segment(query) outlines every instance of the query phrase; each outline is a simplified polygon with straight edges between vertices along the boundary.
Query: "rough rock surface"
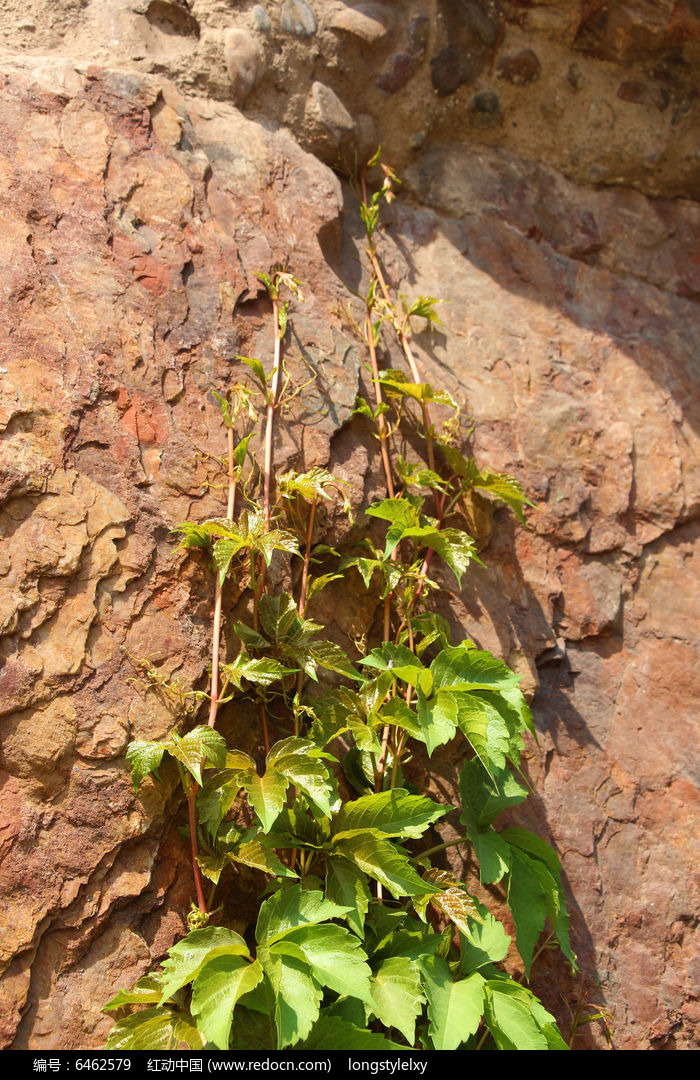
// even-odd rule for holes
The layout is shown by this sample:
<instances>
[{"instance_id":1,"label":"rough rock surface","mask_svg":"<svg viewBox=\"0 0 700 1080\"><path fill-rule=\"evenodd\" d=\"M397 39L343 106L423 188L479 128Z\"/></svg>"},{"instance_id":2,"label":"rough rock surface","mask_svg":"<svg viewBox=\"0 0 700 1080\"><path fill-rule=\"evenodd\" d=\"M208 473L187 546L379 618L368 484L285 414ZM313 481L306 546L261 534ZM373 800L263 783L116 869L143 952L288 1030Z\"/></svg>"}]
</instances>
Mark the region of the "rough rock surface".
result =
<instances>
[{"instance_id":1,"label":"rough rock surface","mask_svg":"<svg viewBox=\"0 0 700 1080\"><path fill-rule=\"evenodd\" d=\"M98 1010L111 993L149 969L182 930L191 892L172 792L144 785L145 799L133 798L123 754L130 738L159 736L188 717L187 702L143 687L139 657L184 688L201 684L207 661L211 584L195 561L174 553L167 531L175 522L220 511L222 434L211 390L244 377L235 355L270 355L269 313L254 271L284 260L307 282L305 305L292 313L291 375L309 384L279 432L278 461L327 464L350 482L354 503L381 491L380 465L352 406L363 377L361 350L339 312L360 280L360 231L351 194L324 163L382 142L405 180L404 195L391 209L381 247L390 279L405 293L441 296L443 328L416 334L416 350L427 376L459 397L475 423L471 448L480 463L516 474L540 507L525 533L502 510L474 507L484 562L444 607L451 622L516 667L533 697L541 744L527 765L537 793L525 819L554 842L562 855L582 976L570 983L553 953L538 960L533 983L565 1026L583 993L612 1011L620 1049L698 1048L697 816L698 576L693 570L699 500L697 375L698 221L693 75L700 21L690 1L503 4L494 0L425 0L421 3L227 3L169 0L7 0L0 15L4 43L0 119L0 286L4 316L0 365L0 643L2 1038L13 1049L99 1048L111 1023ZM225 43L242 40L260 62L240 113ZM334 628L348 639L371 624L372 612L344 600ZM425 779L440 787L457 765L442 758ZM250 739L243 722L227 717L234 739ZM578 1046L606 1045L593 1025Z\"/></svg>"}]
</instances>

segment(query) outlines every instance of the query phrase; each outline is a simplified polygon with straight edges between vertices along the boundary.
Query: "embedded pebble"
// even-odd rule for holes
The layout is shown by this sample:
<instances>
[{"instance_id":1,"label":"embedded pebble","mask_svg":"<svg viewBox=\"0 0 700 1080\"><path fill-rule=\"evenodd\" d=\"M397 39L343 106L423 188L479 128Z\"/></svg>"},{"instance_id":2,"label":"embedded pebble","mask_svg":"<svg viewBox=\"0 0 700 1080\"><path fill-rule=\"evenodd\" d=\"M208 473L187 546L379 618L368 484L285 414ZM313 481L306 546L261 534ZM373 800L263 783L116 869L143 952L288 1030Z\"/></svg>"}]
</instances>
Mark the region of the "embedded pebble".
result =
<instances>
[{"instance_id":1,"label":"embedded pebble","mask_svg":"<svg viewBox=\"0 0 700 1080\"><path fill-rule=\"evenodd\" d=\"M224 58L231 83L234 101L239 105L246 99L257 83L261 73L261 61L255 40L249 32L240 28L233 28L227 32L224 41Z\"/></svg>"},{"instance_id":2,"label":"embedded pebble","mask_svg":"<svg viewBox=\"0 0 700 1080\"><path fill-rule=\"evenodd\" d=\"M287 33L300 37L308 37L315 34L317 27L316 20L312 10L305 0L285 0L281 10L280 22L282 30Z\"/></svg>"},{"instance_id":3,"label":"embedded pebble","mask_svg":"<svg viewBox=\"0 0 700 1080\"><path fill-rule=\"evenodd\" d=\"M408 28L408 34L409 48L412 53L419 58L423 56L428 46L430 21L427 15L420 14L413 17Z\"/></svg>"},{"instance_id":4,"label":"embedded pebble","mask_svg":"<svg viewBox=\"0 0 700 1080\"><path fill-rule=\"evenodd\" d=\"M494 126L500 122L501 118L499 97L494 91L484 91L473 96L469 111L471 121L474 126L485 128Z\"/></svg>"},{"instance_id":5,"label":"embedded pebble","mask_svg":"<svg viewBox=\"0 0 700 1080\"><path fill-rule=\"evenodd\" d=\"M499 61L497 68L499 76L512 84L517 86L526 85L538 79L541 71L541 66L538 58L532 49L525 49L514 55L506 57Z\"/></svg>"},{"instance_id":6,"label":"embedded pebble","mask_svg":"<svg viewBox=\"0 0 700 1080\"><path fill-rule=\"evenodd\" d=\"M481 51L471 52L459 49L453 45L449 45L440 50L438 54L431 59L431 77L432 83L439 96L445 96L455 93L461 84L473 84L481 73L485 65L484 57Z\"/></svg>"},{"instance_id":7,"label":"embedded pebble","mask_svg":"<svg viewBox=\"0 0 700 1080\"><path fill-rule=\"evenodd\" d=\"M377 3L366 3L354 8L345 7L332 13L328 24L332 30L344 31L358 37L369 44L379 41L387 34L390 18L390 14L384 5Z\"/></svg>"},{"instance_id":8,"label":"embedded pebble","mask_svg":"<svg viewBox=\"0 0 700 1080\"><path fill-rule=\"evenodd\" d=\"M271 21L269 15L260 4L256 4L253 8L251 13L255 29L259 31L266 32L270 30L271 26Z\"/></svg>"},{"instance_id":9,"label":"embedded pebble","mask_svg":"<svg viewBox=\"0 0 700 1080\"><path fill-rule=\"evenodd\" d=\"M470 29L484 45L494 45L498 37L499 29L499 23L487 14L477 0L462 0L461 6Z\"/></svg>"},{"instance_id":10,"label":"embedded pebble","mask_svg":"<svg viewBox=\"0 0 700 1080\"><path fill-rule=\"evenodd\" d=\"M415 71L416 62L414 56L408 52L399 52L390 56L383 72L377 77L376 84L378 88L388 94L394 94L406 84Z\"/></svg>"},{"instance_id":11,"label":"embedded pebble","mask_svg":"<svg viewBox=\"0 0 700 1080\"><path fill-rule=\"evenodd\" d=\"M355 130L355 121L333 90L321 82L315 81L312 85L306 103L305 110L306 118L316 123L318 134L322 136L325 142L332 141L337 147L344 137Z\"/></svg>"}]
</instances>

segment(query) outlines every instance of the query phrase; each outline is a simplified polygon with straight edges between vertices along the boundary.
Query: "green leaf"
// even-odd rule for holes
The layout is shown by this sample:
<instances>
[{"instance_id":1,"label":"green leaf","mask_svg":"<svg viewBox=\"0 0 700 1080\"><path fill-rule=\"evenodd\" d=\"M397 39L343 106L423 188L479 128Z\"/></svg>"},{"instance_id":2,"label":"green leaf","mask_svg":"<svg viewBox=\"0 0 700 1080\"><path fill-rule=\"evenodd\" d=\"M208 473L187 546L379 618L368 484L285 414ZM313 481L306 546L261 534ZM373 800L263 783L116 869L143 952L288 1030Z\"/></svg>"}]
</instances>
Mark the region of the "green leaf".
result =
<instances>
[{"instance_id":1,"label":"green leaf","mask_svg":"<svg viewBox=\"0 0 700 1080\"><path fill-rule=\"evenodd\" d=\"M283 474L277 480L277 490L283 497L290 498L299 495L310 503L315 498L329 498L328 489L345 483L332 475L326 468L314 467L310 470L302 474L291 471Z\"/></svg>"},{"instance_id":2,"label":"green leaf","mask_svg":"<svg viewBox=\"0 0 700 1080\"><path fill-rule=\"evenodd\" d=\"M233 428L233 421L231 415L229 402L226 397L220 394L215 390L211 390L213 395L219 405L221 412L225 428Z\"/></svg>"},{"instance_id":3,"label":"green leaf","mask_svg":"<svg viewBox=\"0 0 700 1080\"><path fill-rule=\"evenodd\" d=\"M424 318L438 325L442 324L435 310L436 305L445 302L437 298L431 296L421 295L408 305L403 301L404 310L407 316L411 317L415 316Z\"/></svg>"},{"instance_id":4,"label":"green leaf","mask_svg":"<svg viewBox=\"0 0 700 1080\"><path fill-rule=\"evenodd\" d=\"M281 550L291 554L299 555L299 542L293 533L286 530L278 529L273 529L257 538L255 548L264 558L269 567L272 556L273 550Z\"/></svg>"},{"instance_id":5,"label":"green leaf","mask_svg":"<svg viewBox=\"0 0 700 1080\"><path fill-rule=\"evenodd\" d=\"M405 957L390 957L381 963L372 981L373 1011L387 1028L393 1027L399 1030L409 1044L413 1046L415 1035L415 1020L420 1015L425 999L422 988L417 964Z\"/></svg>"},{"instance_id":6,"label":"green leaf","mask_svg":"<svg viewBox=\"0 0 700 1080\"><path fill-rule=\"evenodd\" d=\"M239 441L234 450L234 463L238 468L242 468L246 456L249 443L252 436L252 432Z\"/></svg>"},{"instance_id":7,"label":"green leaf","mask_svg":"<svg viewBox=\"0 0 700 1080\"><path fill-rule=\"evenodd\" d=\"M350 1053L368 1051L376 1054L391 1051L405 1050L404 1046L393 1042L382 1035L357 1026L338 1017L321 1014L308 1037L297 1049L317 1053L332 1051L336 1052L345 1051Z\"/></svg>"},{"instance_id":8,"label":"green leaf","mask_svg":"<svg viewBox=\"0 0 700 1080\"><path fill-rule=\"evenodd\" d=\"M199 786L203 785L202 768L207 761L215 768L224 768L226 761L226 741L220 733L206 725L200 725L182 737L173 732L166 747L171 756L177 759L193 777Z\"/></svg>"},{"instance_id":9,"label":"green leaf","mask_svg":"<svg viewBox=\"0 0 700 1080\"><path fill-rule=\"evenodd\" d=\"M430 670L433 675L435 689L446 688L455 690L494 689L509 689L518 686L520 677L513 672L501 661L488 652L456 646L443 650L431 664Z\"/></svg>"},{"instance_id":10,"label":"green leaf","mask_svg":"<svg viewBox=\"0 0 700 1080\"><path fill-rule=\"evenodd\" d=\"M169 950L168 957L163 963L163 971L160 976L162 1004L179 989L194 979L201 968L208 960L220 955L239 956L249 956L249 949L243 938L227 927L209 927L193 931Z\"/></svg>"},{"instance_id":11,"label":"green leaf","mask_svg":"<svg viewBox=\"0 0 700 1080\"><path fill-rule=\"evenodd\" d=\"M410 649L404 646L387 642L375 649L361 661L362 665L380 671L390 671L392 676L405 682L414 687L421 687L424 693L430 693L432 686L432 679L430 673Z\"/></svg>"},{"instance_id":12,"label":"green leaf","mask_svg":"<svg viewBox=\"0 0 700 1080\"><path fill-rule=\"evenodd\" d=\"M331 817L330 799L333 793L333 786L327 770L321 761L308 757L301 757L297 755L289 755L277 760L275 767L278 772L286 776L288 780L302 790L324 816Z\"/></svg>"},{"instance_id":13,"label":"green leaf","mask_svg":"<svg viewBox=\"0 0 700 1080\"><path fill-rule=\"evenodd\" d=\"M511 845L511 849L518 849L524 857L530 860L531 868L537 876L545 896L547 915L561 947L573 970L576 970L576 958L571 948L569 932L569 918L561 882L561 864L555 851L543 840L528 830L513 827L499 834L503 840Z\"/></svg>"},{"instance_id":14,"label":"green leaf","mask_svg":"<svg viewBox=\"0 0 700 1080\"><path fill-rule=\"evenodd\" d=\"M425 743L429 757L436 748L449 742L455 734L457 721L457 706L454 695L441 690L435 697L428 699L419 688L417 703L417 718L421 733L421 738Z\"/></svg>"},{"instance_id":15,"label":"green leaf","mask_svg":"<svg viewBox=\"0 0 700 1080\"><path fill-rule=\"evenodd\" d=\"M314 1023L318 1017L323 991L318 982L314 979L309 966L305 961L278 949L274 951L266 949L261 950L261 961L275 993L275 1017L278 1034L278 1050L293 1045L308 1036Z\"/></svg>"},{"instance_id":16,"label":"green leaf","mask_svg":"<svg viewBox=\"0 0 700 1080\"><path fill-rule=\"evenodd\" d=\"M520 785L508 768L500 769L492 768L490 776L478 759L465 762L460 778L460 791L463 809L460 819L467 827L471 839L472 834L486 828L500 812L524 801L527 797L527 790Z\"/></svg>"},{"instance_id":17,"label":"green leaf","mask_svg":"<svg viewBox=\"0 0 700 1080\"><path fill-rule=\"evenodd\" d=\"M378 837L372 832L357 832L349 837L342 837L335 841L333 847L334 853L343 855L352 861L365 873L379 882L397 898L404 896L423 896L429 893L440 891L437 887L432 886L418 875L406 856L398 850L390 840Z\"/></svg>"},{"instance_id":18,"label":"green leaf","mask_svg":"<svg viewBox=\"0 0 700 1080\"><path fill-rule=\"evenodd\" d=\"M439 805L427 797L409 794L405 789L396 788L388 791L362 797L354 801L344 803L339 812L333 818L331 829L335 839L359 832L371 832L374 836L417 838L433 823L454 808L449 805Z\"/></svg>"},{"instance_id":19,"label":"green leaf","mask_svg":"<svg viewBox=\"0 0 700 1080\"><path fill-rule=\"evenodd\" d=\"M137 1004L158 1004L161 1000L162 990L160 981L156 976L149 974L139 979L131 990L121 990L102 1008L104 1012L120 1008L126 1005Z\"/></svg>"},{"instance_id":20,"label":"green leaf","mask_svg":"<svg viewBox=\"0 0 700 1080\"><path fill-rule=\"evenodd\" d=\"M420 963L423 985L428 1001L429 1034L435 1050L455 1050L478 1029L483 1013L485 980L477 973L457 982L453 981L450 969L444 960L434 956L423 958Z\"/></svg>"},{"instance_id":21,"label":"green leaf","mask_svg":"<svg viewBox=\"0 0 700 1080\"><path fill-rule=\"evenodd\" d=\"M217 773L203 784L197 796L197 806L200 826L208 833L211 838L215 837L223 819L230 809L241 789L240 772L227 769ZM254 763L251 758L249 768L255 769Z\"/></svg>"},{"instance_id":22,"label":"green leaf","mask_svg":"<svg viewBox=\"0 0 700 1080\"><path fill-rule=\"evenodd\" d=\"M246 364L253 372L260 383L263 390L265 391L267 387L268 378L265 373L263 365L258 359L237 355L236 359L237 359Z\"/></svg>"},{"instance_id":23,"label":"green leaf","mask_svg":"<svg viewBox=\"0 0 700 1080\"><path fill-rule=\"evenodd\" d=\"M507 900L515 923L516 933L516 944L522 958L526 974L529 979L534 950L545 923L551 896L548 899L548 890L542 879L543 875L539 872L534 860L516 848L511 847L511 866L507 888ZM549 879L556 894L556 883L550 874Z\"/></svg>"},{"instance_id":24,"label":"green leaf","mask_svg":"<svg viewBox=\"0 0 700 1080\"><path fill-rule=\"evenodd\" d=\"M257 685L268 686L288 675L295 674L297 669L286 667L273 658L269 657L251 659L246 653L239 653L235 661L230 664L222 665L222 670L231 683L238 689L242 689L242 679Z\"/></svg>"},{"instance_id":25,"label":"green leaf","mask_svg":"<svg viewBox=\"0 0 700 1080\"><path fill-rule=\"evenodd\" d=\"M304 891L302 884L281 889L262 904L257 922L256 939L262 944L268 946L284 937L291 931L300 927L317 924L335 918L342 918L348 909L324 898L321 892L317 890Z\"/></svg>"},{"instance_id":26,"label":"green leaf","mask_svg":"<svg viewBox=\"0 0 700 1080\"><path fill-rule=\"evenodd\" d=\"M322 985L328 987L341 995L347 995L371 1003L370 986L371 970L359 940L344 927L331 923L307 926L289 932L284 939L285 943L292 942L302 950L312 970L314 978Z\"/></svg>"},{"instance_id":27,"label":"green leaf","mask_svg":"<svg viewBox=\"0 0 700 1080\"><path fill-rule=\"evenodd\" d=\"M241 782L247 793L249 799L261 822L263 832L267 833L273 825L284 806L289 782L288 778L273 767L267 769L262 777L253 771L240 774Z\"/></svg>"},{"instance_id":28,"label":"green leaf","mask_svg":"<svg viewBox=\"0 0 700 1080\"><path fill-rule=\"evenodd\" d=\"M509 983L499 980L490 980L485 984L484 1011L486 1023L499 1050L548 1050L548 1042L526 1002L512 993Z\"/></svg>"},{"instance_id":29,"label":"green leaf","mask_svg":"<svg viewBox=\"0 0 700 1080\"><path fill-rule=\"evenodd\" d=\"M297 874L283 863L272 848L262 843L261 839L251 839L242 843L233 851L227 852L227 857L232 861L255 868L277 877L298 878Z\"/></svg>"},{"instance_id":30,"label":"green leaf","mask_svg":"<svg viewBox=\"0 0 700 1080\"><path fill-rule=\"evenodd\" d=\"M506 724L499 711L488 700L476 693L454 692L454 698L457 707L456 718L461 730L471 745L485 769L491 776L493 766L503 769L511 746L510 733Z\"/></svg>"},{"instance_id":31,"label":"green leaf","mask_svg":"<svg viewBox=\"0 0 700 1080\"><path fill-rule=\"evenodd\" d=\"M364 934L364 924L371 897L364 874L355 863L339 855L331 855L326 862L325 894L327 899L342 907L346 908L345 919L352 930L362 938Z\"/></svg>"},{"instance_id":32,"label":"green leaf","mask_svg":"<svg viewBox=\"0 0 700 1080\"><path fill-rule=\"evenodd\" d=\"M111 1030L105 1048L109 1050L142 1050L155 1051L176 1049L183 1042L192 1050L201 1050L205 1041L186 1015L167 1008L156 1008L138 1011L119 1021Z\"/></svg>"},{"instance_id":33,"label":"green leaf","mask_svg":"<svg viewBox=\"0 0 700 1080\"><path fill-rule=\"evenodd\" d=\"M129 744L126 751L126 759L131 768L133 789L137 794L143 776L154 774L158 779L158 769L161 763L166 748L164 743L138 740Z\"/></svg>"},{"instance_id":34,"label":"green leaf","mask_svg":"<svg viewBox=\"0 0 700 1080\"><path fill-rule=\"evenodd\" d=\"M252 990L263 977L261 966L257 960L252 963L240 956L221 955L209 960L202 968L194 981L190 1008L193 1015L197 1017L197 1026L207 1040L222 1050L228 1049L233 1010L239 998Z\"/></svg>"},{"instance_id":35,"label":"green leaf","mask_svg":"<svg viewBox=\"0 0 700 1080\"><path fill-rule=\"evenodd\" d=\"M498 883L510 869L511 861L510 848L502 836L490 827L484 831L470 831L470 837L474 846L476 857L480 867L480 880L482 884Z\"/></svg>"},{"instance_id":36,"label":"green leaf","mask_svg":"<svg viewBox=\"0 0 700 1080\"><path fill-rule=\"evenodd\" d=\"M527 525L523 512L524 505L536 508L536 504L527 498L519 482L509 475L496 473L488 469L479 473L477 478L472 481L472 486L488 492L507 504L514 512L523 525Z\"/></svg>"},{"instance_id":37,"label":"green leaf","mask_svg":"<svg viewBox=\"0 0 700 1080\"><path fill-rule=\"evenodd\" d=\"M435 551L452 571L461 587L461 578L472 560L480 562L476 555L476 544L473 538L463 531L451 528L446 528L439 530L426 527L419 529L410 529L405 531L401 539L408 539L413 538L419 547L428 547Z\"/></svg>"},{"instance_id":38,"label":"green leaf","mask_svg":"<svg viewBox=\"0 0 700 1080\"><path fill-rule=\"evenodd\" d=\"M229 539L227 538L220 538L214 544L212 554L219 573L219 582L222 586L228 572L232 560L239 551L246 546L244 538Z\"/></svg>"},{"instance_id":39,"label":"green leaf","mask_svg":"<svg viewBox=\"0 0 700 1080\"><path fill-rule=\"evenodd\" d=\"M482 905L475 900L482 922L471 922L469 938L460 934L460 972L467 976L480 968L499 963L507 956L512 939L505 931L502 924Z\"/></svg>"}]
</instances>

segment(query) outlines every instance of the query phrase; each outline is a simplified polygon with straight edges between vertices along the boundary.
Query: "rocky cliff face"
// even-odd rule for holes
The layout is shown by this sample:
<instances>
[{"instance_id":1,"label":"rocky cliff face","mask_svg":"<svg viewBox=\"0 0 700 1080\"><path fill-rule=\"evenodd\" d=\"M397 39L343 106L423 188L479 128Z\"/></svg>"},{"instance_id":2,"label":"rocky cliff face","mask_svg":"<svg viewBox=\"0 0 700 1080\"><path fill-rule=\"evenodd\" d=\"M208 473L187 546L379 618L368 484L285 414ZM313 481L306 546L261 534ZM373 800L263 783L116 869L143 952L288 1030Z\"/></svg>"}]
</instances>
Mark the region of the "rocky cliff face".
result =
<instances>
[{"instance_id":1,"label":"rocky cliff face","mask_svg":"<svg viewBox=\"0 0 700 1080\"><path fill-rule=\"evenodd\" d=\"M445 610L454 624L517 668L531 694L541 742L528 761L537 794L529 821L556 844L564 863L582 978L570 984L554 955L541 958L534 985L564 1020L585 990L615 1016L616 1046L627 1049L697 1047L697 784L698 604L693 562L698 513L697 299L700 288L696 79L700 12L691 0L560 3L440 0L404 3L185 0L6 0L0 13L2 92L0 127L2 346L0 365L0 498L0 645L3 1041L12 1048L100 1047L110 1024L98 1011L110 994L151 967L182 930L191 884L177 832L178 808L162 791L134 800L123 755L129 739L161 737L185 709L134 681L143 656L166 678L199 685L206 669L211 597L203 570L174 552L167 531L176 521L219 513L222 436L212 391L242 377L235 354L270 355L269 316L254 271L284 260L307 282L307 302L294 313L289 352L294 377L315 376L279 431L279 463L327 464L350 483L355 505L382 488L374 447L351 412L364 376L361 350L340 313L360 277L360 234L352 195L329 167L383 146L405 181L381 241L387 270L398 289L442 297L444 329L415 339L426 377L459 396L474 421L473 452L479 462L517 475L539 506L528 533L484 507L483 561ZM347 598L335 607L338 640L371 627L373 615ZM442 759L427 782L449 780L451 763ZM579 1045L605 1045L593 1028Z\"/></svg>"}]
</instances>

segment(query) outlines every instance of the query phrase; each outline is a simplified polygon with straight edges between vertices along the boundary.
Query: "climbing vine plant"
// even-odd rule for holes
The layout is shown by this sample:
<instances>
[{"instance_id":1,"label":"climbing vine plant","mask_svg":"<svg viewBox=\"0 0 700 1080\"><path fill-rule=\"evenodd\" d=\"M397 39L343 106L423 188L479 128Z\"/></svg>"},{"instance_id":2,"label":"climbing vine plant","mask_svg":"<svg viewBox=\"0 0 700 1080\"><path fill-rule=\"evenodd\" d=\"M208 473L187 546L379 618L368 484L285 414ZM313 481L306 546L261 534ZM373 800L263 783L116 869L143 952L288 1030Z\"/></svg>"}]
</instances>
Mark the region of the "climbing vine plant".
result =
<instances>
[{"instance_id":1,"label":"climbing vine plant","mask_svg":"<svg viewBox=\"0 0 700 1080\"><path fill-rule=\"evenodd\" d=\"M476 556L476 541L462 529L464 500L476 489L509 505L522 522L527 498L514 478L482 468L455 445L459 410L451 395L422 381L410 340L416 320L439 321L436 298L395 299L387 284L375 240L383 201L392 199L396 178L377 156L368 165L383 168L383 185L369 195L364 174L358 187L370 276L358 330L367 350L373 392L355 408L374 430L384 471L386 497L366 508L367 537L345 556L313 540L319 505L331 499L344 503L343 484L322 467L275 476L273 428L288 397L283 348L290 306L303 301L300 281L281 269L258 275L269 295L275 343L269 371L261 360L241 356L258 388L240 384L216 394L227 439L227 515L174 527L182 549L212 564L214 599L210 692L195 691L195 702L208 698L208 721L160 742L134 741L126 750L134 788L156 782L166 761L177 771L187 803L194 895L187 936L172 947L161 967L105 1006L119 1017L109 1036L108 1049L234 1048L238 1051L454 1049L567 1049L554 1020L531 991L501 967L512 941L501 923L454 873L435 864L452 843L474 856L483 885L500 886L515 925L515 940L527 978L546 925L574 969L558 856L541 838L522 828L496 828L497 815L528 797L518 771L525 731L536 732L516 675L500 660L467 640L453 642L447 622L431 609L430 599L441 588L433 571L441 562L458 584ZM341 574L349 584L379 595L381 640L351 658L313 618L317 594ZM445 805L415 789L409 779L413 747L422 743L428 756L454 739L461 743L460 807ZM244 866L267 878L254 931L247 937L220 923L215 894L221 880ZM243 697L253 703L264 753L258 759L228 744L216 726L220 706ZM222 595L228 578L247 588L249 619L233 623L222 660ZM463 831L458 840L426 847L425 832L456 808ZM295 591L274 591L268 569L274 556L300 566ZM395 451L399 431L408 427L419 434L424 456L406 460ZM379 366L387 334L405 359L406 370ZM264 453L262 465L254 460L248 443L259 415ZM319 670L333 673L335 688L320 692ZM286 723L286 736L274 742L270 731Z\"/></svg>"}]
</instances>

